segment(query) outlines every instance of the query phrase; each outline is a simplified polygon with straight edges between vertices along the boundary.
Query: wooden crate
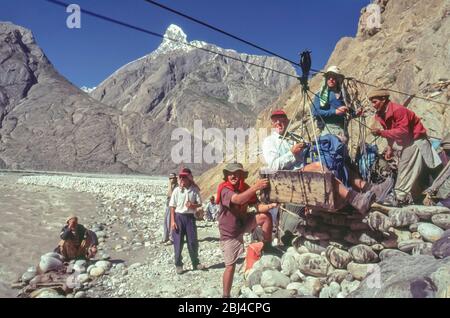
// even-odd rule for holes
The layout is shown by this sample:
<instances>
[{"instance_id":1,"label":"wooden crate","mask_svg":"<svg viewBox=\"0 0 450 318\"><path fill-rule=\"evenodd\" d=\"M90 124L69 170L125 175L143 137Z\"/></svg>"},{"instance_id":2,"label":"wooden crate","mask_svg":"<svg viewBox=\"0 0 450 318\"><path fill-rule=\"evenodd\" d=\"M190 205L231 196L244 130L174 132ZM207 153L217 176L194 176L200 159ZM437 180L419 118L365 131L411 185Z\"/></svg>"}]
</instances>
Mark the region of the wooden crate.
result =
<instances>
[{"instance_id":1,"label":"wooden crate","mask_svg":"<svg viewBox=\"0 0 450 318\"><path fill-rule=\"evenodd\" d=\"M266 190L263 196L265 201L281 203L291 203L304 205L309 208L328 211L337 211L338 209L335 198L333 183L334 175L330 172L318 172L288 171L282 170L269 172L266 170L260 170L261 177L270 179L270 188Z\"/></svg>"}]
</instances>

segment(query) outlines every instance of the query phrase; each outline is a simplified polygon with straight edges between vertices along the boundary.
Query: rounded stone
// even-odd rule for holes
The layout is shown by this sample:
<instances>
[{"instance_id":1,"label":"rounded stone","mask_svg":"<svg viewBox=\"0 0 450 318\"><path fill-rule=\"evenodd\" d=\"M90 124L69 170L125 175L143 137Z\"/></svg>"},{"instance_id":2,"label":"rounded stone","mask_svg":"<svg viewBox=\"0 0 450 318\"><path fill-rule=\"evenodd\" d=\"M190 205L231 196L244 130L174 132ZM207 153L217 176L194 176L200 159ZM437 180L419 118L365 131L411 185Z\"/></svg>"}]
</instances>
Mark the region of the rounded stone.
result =
<instances>
[{"instance_id":1,"label":"rounded stone","mask_svg":"<svg viewBox=\"0 0 450 318\"><path fill-rule=\"evenodd\" d=\"M335 282L340 283L345 279L346 279L349 274L350 273L346 270L342 269L336 269L338 270L334 270L331 274L329 274L326 280L326 281L329 285L331 282Z\"/></svg>"},{"instance_id":2,"label":"rounded stone","mask_svg":"<svg viewBox=\"0 0 450 318\"><path fill-rule=\"evenodd\" d=\"M325 257L312 253L306 253L301 255L298 259L299 270L304 274L319 277L326 277L331 269L331 265Z\"/></svg>"},{"instance_id":3,"label":"rounded stone","mask_svg":"<svg viewBox=\"0 0 450 318\"><path fill-rule=\"evenodd\" d=\"M434 224L439 227L445 230L446 230L450 229L450 214L435 214L437 215L433 215L431 219L433 223Z\"/></svg>"},{"instance_id":4,"label":"rounded stone","mask_svg":"<svg viewBox=\"0 0 450 318\"><path fill-rule=\"evenodd\" d=\"M434 242L441 238L441 237L444 232L442 229L437 226L433 224L427 223L420 223L418 227L418 231L421 235L423 237L424 241L433 242Z\"/></svg>"},{"instance_id":5,"label":"rounded stone","mask_svg":"<svg viewBox=\"0 0 450 318\"><path fill-rule=\"evenodd\" d=\"M102 260L95 262L95 266L98 267L102 268L106 271L110 269L112 265L112 263L108 261Z\"/></svg>"},{"instance_id":6,"label":"rounded stone","mask_svg":"<svg viewBox=\"0 0 450 318\"><path fill-rule=\"evenodd\" d=\"M404 252L394 249L385 249L380 252L379 256L382 261L388 258L396 256L410 256L410 255Z\"/></svg>"},{"instance_id":7,"label":"rounded stone","mask_svg":"<svg viewBox=\"0 0 450 318\"><path fill-rule=\"evenodd\" d=\"M366 277L369 272L369 265L372 265L370 264L360 264L353 262L352 262L348 264L347 269L353 277L354 278L357 280L362 280Z\"/></svg>"},{"instance_id":8,"label":"rounded stone","mask_svg":"<svg viewBox=\"0 0 450 318\"><path fill-rule=\"evenodd\" d=\"M352 256L346 251L337 248L333 246L329 246L326 251L326 256L328 260L335 268L340 269L345 269L347 266L352 260Z\"/></svg>"},{"instance_id":9,"label":"rounded stone","mask_svg":"<svg viewBox=\"0 0 450 318\"><path fill-rule=\"evenodd\" d=\"M289 277L277 271L273 270L267 270L262 273L261 280L261 286L265 288L268 287L275 287L284 288L284 289L289 285L290 281Z\"/></svg>"},{"instance_id":10,"label":"rounded stone","mask_svg":"<svg viewBox=\"0 0 450 318\"><path fill-rule=\"evenodd\" d=\"M349 249L349 252L355 263L365 264L366 263L373 263L378 261L378 255L368 246L361 244L353 247Z\"/></svg>"},{"instance_id":11,"label":"rounded stone","mask_svg":"<svg viewBox=\"0 0 450 318\"><path fill-rule=\"evenodd\" d=\"M410 240L399 242L398 247L398 249L402 251L407 253L411 251L412 251L413 248L423 243L423 241L421 240L416 239L412 239Z\"/></svg>"},{"instance_id":12,"label":"rounded stone","mask_svg":"<svg viewBox=\"0 0 450 318\"><path fill-rule=\"evenodd\" d=\"M419 222L419 218L414 211L405 209L391 209L393 210L389 211L389 216L391 223L393 227L401 227L408 226L412 224Z\"/></svg>"},{"instance_id":13,"label":"rounded stone","mask_svg":"<svg viewBox=\"0 0 450 318\"><path fill-rule=\"evenodd\" d=\"M44 255L41 258L39 265L40 270L45 273L49 271L57 271L63 267L63 265L62 261L57 258L56 258L49 256Z\"/></svg>"},{"instance_id":14,"label":"rounded stone","mask_svg":"<svg viewBox=\"0 0 450 318\"><path fill-rule=\"evenodd\" d=\"M259 261L260 265L262 265L262 268L277 270L280 270L281 268L281 262L280 258L273 255L263 255Z\"/></svg>"},{"instance_id":15,"label":"rounded stone","mask_svg":"<svg viewBox=\"0 0 450 318\"><path fill-rule=\"evenodd\" d=\"M101 267L94 267L89 273L90 276L94 277L98 277L102 276L105 272L105 269Z\"/></svg>"}]
</instances>

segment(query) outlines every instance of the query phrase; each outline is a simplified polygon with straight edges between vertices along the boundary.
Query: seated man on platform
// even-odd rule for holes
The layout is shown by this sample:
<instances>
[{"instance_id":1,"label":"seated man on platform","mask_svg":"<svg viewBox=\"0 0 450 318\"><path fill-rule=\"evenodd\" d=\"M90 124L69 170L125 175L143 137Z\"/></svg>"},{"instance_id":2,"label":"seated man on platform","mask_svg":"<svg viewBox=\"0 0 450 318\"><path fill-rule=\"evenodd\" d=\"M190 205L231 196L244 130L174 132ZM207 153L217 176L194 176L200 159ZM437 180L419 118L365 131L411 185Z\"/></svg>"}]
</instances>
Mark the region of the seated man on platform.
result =
<instances>
[{"instance_id":1,"label":"seated man on platform","mask_svg":"<svg viewBox=\"0 0 450 318\"><path fill-rule=\"evenodd\" d=\"M295 170L320 172L323 171L331 171L335 177L333 181L336 192L336 196L339 200L342 207L347 203L354 207L359 213L364 214L368 211L372 203L380 196L384 194L384 189L388 187L392 180L388 180L384 183L377 185L372 185L359 178L349 176L342 157L338 163L334 157L327 156L326 147L340 148L340 157L345 156L345 150L338 145L345 147L334 135L326 135L319 140L319 145L324 144L324 149L319 148L321 162L306 163L306 158L308 153L306 144L301 142L297 143L281 137L284 136L289 123L288 115L282 110L275 110L271 116L271 120L273 131L272 135L266 138L263 143L263 156L269 168L276 170Z\"/></svg>"}]
</instances>

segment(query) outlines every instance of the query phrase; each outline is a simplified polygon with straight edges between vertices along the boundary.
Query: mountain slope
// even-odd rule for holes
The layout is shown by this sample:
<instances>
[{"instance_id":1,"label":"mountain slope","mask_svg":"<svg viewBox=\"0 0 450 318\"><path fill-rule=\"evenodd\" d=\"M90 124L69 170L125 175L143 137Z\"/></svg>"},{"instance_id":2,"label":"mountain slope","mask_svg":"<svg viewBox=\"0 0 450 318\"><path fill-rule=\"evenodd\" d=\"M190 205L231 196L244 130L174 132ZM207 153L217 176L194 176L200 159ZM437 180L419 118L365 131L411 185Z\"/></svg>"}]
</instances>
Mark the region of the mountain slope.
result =
<instances>
[{"instance_id":1,"label":"mountain slope","mask_svg":"<svg viewBox=\"0 0 450 318\"><path fill-rule=\"evenodd\" d=\"M280 94L295 83L295 79L280 75L273 72L200 50L187 45L187 37L179 27L171 25L165 33L165 38L159 48L152 53L122 67L100 84L90 95L96 99L124 112L134 112L151 116L159 121L164 121L192 130L194 119L203 119L203 127L248 127L253 125L257 114L271 103ZM287 63L277 58L240 54L232 50L226 50L204 42L193 41L189 44L231 56L235 58L294 74L294 69ZM171 41L166 38L176 39L178 42Z\"/></svg>"},{"instance_id":2,"label":"mountain slope","mask_svg":"<svg viewBox=\"0 0 450 318\"><path fill-rule=\"evenodd\" d=\"M450 17L450 2L445 0L434 0L425 2L418 0L400 0L390 1L385 0L376 2L382 2L384 9L381 15L381 30L368 35L361 30L362 20L359 24L358 34L355 38L345 37L338 42L325 68L332 65L338 65L346 76L355 78L382 87L403 91L447 103L450 101ZM450 107L418 99L412 99L409 107L419 115L431 136L441 137L449 131L450 123ZM255 127L268 127L270 110L283 107L291 117L297 112L297 119L308 117L308 114L302 114L302 99L300 88L296 86L286 92L266 110L260 113ZM204 173L201 177L199 183L205 195L213 193L221 179L223 164ZM317 93L323 82L323 75L319 74L310 81L311 90ZM261 157L259 163L245 165L250 168L250 182L258 176L258 169L263 166ZM357 123L353 125L351 144L353 147L359 136ZM391 99L400 103L406 100L407 96L392 93ZM365 97L370 87L360 85L360 94ZM370 107L367 99L362 100L369 111ZM369 123L374 119L368 118ZM374 139L369 136L368 141Z\"/></svg>"}]
</instances>

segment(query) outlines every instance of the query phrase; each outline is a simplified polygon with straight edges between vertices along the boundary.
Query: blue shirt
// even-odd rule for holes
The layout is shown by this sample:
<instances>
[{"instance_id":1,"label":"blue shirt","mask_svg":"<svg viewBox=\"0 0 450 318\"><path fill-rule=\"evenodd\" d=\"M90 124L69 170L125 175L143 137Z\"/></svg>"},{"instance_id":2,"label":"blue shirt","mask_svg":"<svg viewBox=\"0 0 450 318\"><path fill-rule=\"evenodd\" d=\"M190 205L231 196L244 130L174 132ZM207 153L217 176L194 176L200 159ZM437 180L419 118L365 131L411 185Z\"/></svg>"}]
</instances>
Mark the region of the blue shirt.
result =
<instances>
[{"instance_id":1,"label":"blue shirt","mask_svg":"<svg viewBox=\"0 0 450 318\"><path fill-rule=\"evenodd\" d=\"M336 110L341 107L346 105L345 104L341 96L338 100L335 93L329 90L328 98L328 102L324 106L320 107L320 100L319 96L315 96L314 102L311 106L313 115L317 121L319 129L325 129L322 120L318 117L322 117L325 124L335 124L339 126L344 129L344 125L345 119L344 114L340 115L336 115ZM319 92L317 95L321 94Z\"/></svg>"}]
</instances>

